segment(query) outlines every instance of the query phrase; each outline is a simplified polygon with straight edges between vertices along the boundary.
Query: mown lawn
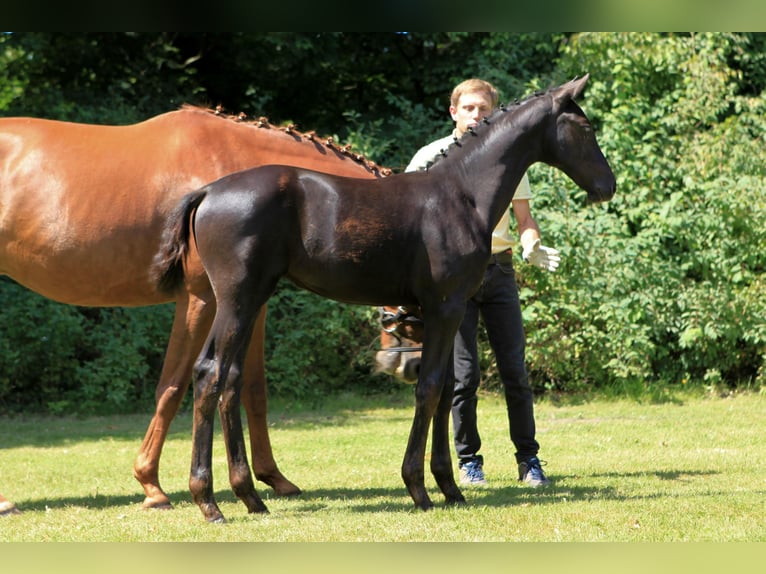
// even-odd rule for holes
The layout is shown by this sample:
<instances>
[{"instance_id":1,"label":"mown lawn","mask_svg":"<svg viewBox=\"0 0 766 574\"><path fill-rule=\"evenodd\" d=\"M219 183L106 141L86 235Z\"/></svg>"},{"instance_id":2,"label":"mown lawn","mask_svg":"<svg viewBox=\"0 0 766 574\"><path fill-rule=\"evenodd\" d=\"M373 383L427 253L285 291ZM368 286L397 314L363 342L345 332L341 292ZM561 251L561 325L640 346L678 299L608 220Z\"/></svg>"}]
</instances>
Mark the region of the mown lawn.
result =
<instances>
[{"instance_id":1,"label":"mown lawn","mask_svg":"<svg viewBox=\"0 0 766 574\"><path fill-rule=\"evenodd\" d=\"M144 542L148 541L393 542L591 542L766 541L766 449L762 448L766 422L766 395L746 394L726 398L687 395L658 405L626 400L541 401L536 407L541 456L554 485L544 490L529 490L517 482L504 405L497 396L483 395L479 406L489 487L463 490L469 504L447 509L429 474L426 481L437 508L425 513L415 509L399 475L413 410L410 387L397 394L373 398L339 397L314 410L273 403L271 418L272 444L282 471L305 490L301 497L282 499L272 497L267 487L257 484L271 512L267 515L249 515L228 488L225 454L220 436L216 436L214 466L217 497L229 522L224 525L207 525L187 490L190 451L191 417L187 411L177 418L162 457L161 482L176 506L172 511L141 511L142 491L131 475L132 463L150 416L75 419L20 417L0 419L3 446L0 450L0 491L25 512L0 520L0 541L83 541Z\"/></svg>"}]
</instances>

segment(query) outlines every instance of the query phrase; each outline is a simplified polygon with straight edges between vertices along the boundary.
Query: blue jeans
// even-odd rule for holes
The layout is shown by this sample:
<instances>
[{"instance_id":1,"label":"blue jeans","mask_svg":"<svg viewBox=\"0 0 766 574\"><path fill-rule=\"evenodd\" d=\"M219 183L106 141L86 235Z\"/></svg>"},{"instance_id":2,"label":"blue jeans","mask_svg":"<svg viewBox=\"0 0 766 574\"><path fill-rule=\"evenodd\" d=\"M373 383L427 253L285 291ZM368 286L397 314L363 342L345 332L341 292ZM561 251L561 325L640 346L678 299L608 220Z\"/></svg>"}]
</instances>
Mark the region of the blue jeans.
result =
<instances>
[{"instance_id":1,"label":"blue jeans","mask_svg":"<svg viewBox=\"0 0 766 574\"><path fill-rule=\"evenodd\" d=\"M465 315L455 339L454 354L455 389L452 412L455 445L459 465L473 460L484 461L479 453L481 440L477 425L477 391L481 378L477 344L477 334L479 314L484 322L489 342L495 356L500 377L503 384L509 422L510 438L516 450L515 456L518 463L537 455L540 447L535 438L536 431L533 408L533 397L525 364L525 340L518 291L513 267L509 255L500 262L489 264L480 289L467 303Z\"/></svg>"}]
</instances>

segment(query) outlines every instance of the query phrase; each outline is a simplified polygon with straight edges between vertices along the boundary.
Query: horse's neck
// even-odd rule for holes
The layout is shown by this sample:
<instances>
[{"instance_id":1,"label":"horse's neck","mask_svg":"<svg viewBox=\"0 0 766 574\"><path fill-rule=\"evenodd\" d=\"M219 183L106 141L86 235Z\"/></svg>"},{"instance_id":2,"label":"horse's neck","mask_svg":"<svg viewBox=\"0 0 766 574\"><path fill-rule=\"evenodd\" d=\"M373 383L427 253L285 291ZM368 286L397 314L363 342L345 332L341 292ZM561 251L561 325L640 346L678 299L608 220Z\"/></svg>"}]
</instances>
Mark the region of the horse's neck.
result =
<instances>
[{"instance_id":1,"label":"horse's neck","mask_svg":"<svg viewBox=\"0 0 766 574\"><path fill-rule=\"evenodd\" d=\"M274 164L299 165L306 168L349 177L371 178L386 174L391 171L383 168L359 155L350 152L350 149L332 143L331 138L322 139L312 133L306 134L298 132L292 128L281 128L265 123L261 126L258 122L238 122L226 117L218 117L208 111L192 108L185 108L167 116L173 121L180 121L183 126L193 130L195 126L206 131L210 136L206 141L214 147L216 142L230 150L227 154L221 154L224 162L229 162L236 169L255 165Z\"/></svg>"},{"instance_id":2,"label":"horse's neck","mask_svg":"<svg viewBox=\"0 0 766 574\"><path fill-rule=\"evenodd\" d=\"M539 160L540 151L539 132L543 128L540 124L545 114L531 107L524 110L517 110L513 116L499 117L495 121L505 123L502 127L491 132L474 136L485 140L475 142L481 149L468 149L466 154L461 156L456 166L460 176L464 193L471 198L479 218L491 233L510 204L514 193L528 167Z\"/></svg>"}]
</instances>

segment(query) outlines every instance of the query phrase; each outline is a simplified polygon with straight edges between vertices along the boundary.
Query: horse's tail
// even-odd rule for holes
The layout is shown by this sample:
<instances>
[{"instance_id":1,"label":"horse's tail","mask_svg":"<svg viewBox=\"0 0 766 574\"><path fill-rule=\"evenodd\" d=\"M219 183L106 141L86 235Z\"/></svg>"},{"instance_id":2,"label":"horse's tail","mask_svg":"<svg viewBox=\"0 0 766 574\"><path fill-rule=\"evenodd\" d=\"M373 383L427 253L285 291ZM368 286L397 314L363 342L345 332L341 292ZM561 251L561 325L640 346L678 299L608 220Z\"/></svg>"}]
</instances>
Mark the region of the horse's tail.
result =
<instances>
[{"instance_id":1,"label":"horse's tail","mask_svg":"<svg viewBox=\"0 0 766 574\"><path fill-rule=\"evenodd\" d=\"M151 276L160 291L167 294L174 294L184 282L184 262L189 250L189 243L193 225L192 218L194 212L207 195L207 191L203 189L184 196L177 206L171 213L166 221L159 250L154 258L151 270Z\"/></svg>"}]
</instances>

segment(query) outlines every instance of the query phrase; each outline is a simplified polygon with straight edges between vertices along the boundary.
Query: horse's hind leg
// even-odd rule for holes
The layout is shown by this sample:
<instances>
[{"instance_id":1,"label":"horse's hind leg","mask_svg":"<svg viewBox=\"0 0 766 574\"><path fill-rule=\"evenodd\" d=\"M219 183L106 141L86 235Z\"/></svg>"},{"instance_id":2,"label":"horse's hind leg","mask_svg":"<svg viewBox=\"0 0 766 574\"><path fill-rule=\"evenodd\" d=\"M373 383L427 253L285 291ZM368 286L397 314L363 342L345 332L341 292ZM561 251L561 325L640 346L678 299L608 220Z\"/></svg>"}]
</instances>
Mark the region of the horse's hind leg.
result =
<instances>
[{"instance_id":1,"label":"horse's hind leg","mask_svg":"<svg viewBox=\"0 0 766 574\"><path fill-rule=\"evenodd\" d=\"M218 299L216 316L203 350L195 365L195 388L193 444L190 486L192 496L208 522L221 522L225 520L213 496L212 454L213 424L216 405L221 398L219 409L224 430L229 466L230 481L235 493L246 505L249 512L267 512L266 507L255 490L246 455L246 449L239 411L243 361L260 305L267 297L259 298L255 289L233 287L229 290L224 288L217 290Z\"/></svg>"},{"instance_id":2,"label":"horse's hind leg","mask_svg":"<svg viewBox=\"0 0 766 574\"><path fill-rule=\"evenodd\" d=\"M267 508L258 495L254 486L248 463L240 413L240 403L241 379L235 371L236 367L233 364L229 374L229 379L221 397L219 409L227 453L229 470L229 480L235 495L244 502L250 513L259 513L268 512Z\"/></svg>"},{"instance_id":3,"label":"horse's hind leg","mask_svg":"<svg viewBox=\"0 0 766 574\"><path fill-rule=\"evenodd\" d=\"M142 508L166 509L172 507L170 500L159 484L159 463L163 447L172 421L177 414L190 382L193 364L202 347L206 335L212 322L215 309L214 301L209 303L199 298L185 296L177 301L174 321L166 353L160 380L156 390L156 407L135 461L133 473L145 491L145 499Z\"/></svg>"},{"instance_id":4,"label":"horse's hind leg","mask_svg":"<svg viewBox=\"0 0 766 574\"><path fill-rule=\"evenodd\" d=\"M260 309L246 356L242 390L242 401L248 421L252 458L252 465L256 478L272 487L277 496L289 496L301 494L301 489L290 481L280 472L274 459L269 437L267 418L267 390L264 363L264 343L267 306L263 305Z\"/></svg>"},{"instance_id":5,"label":"horse's hind leg","mask_svg":"<svg viewBox=\"0 0 766 574\"><path fill-rule=\"evenodd\" d=\"M219 390L221 374L214 352L216 340L212 332L194 368L194 410L191 465L189 485L193 500L200 508L207 522L226 522L214 498L213 491L212 458L213 426L215 410L220 394Z\"/></svg>"}]
</instances>

